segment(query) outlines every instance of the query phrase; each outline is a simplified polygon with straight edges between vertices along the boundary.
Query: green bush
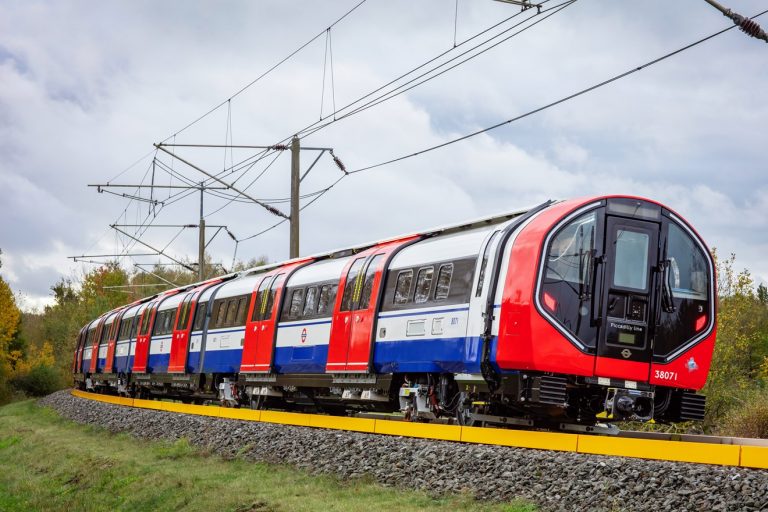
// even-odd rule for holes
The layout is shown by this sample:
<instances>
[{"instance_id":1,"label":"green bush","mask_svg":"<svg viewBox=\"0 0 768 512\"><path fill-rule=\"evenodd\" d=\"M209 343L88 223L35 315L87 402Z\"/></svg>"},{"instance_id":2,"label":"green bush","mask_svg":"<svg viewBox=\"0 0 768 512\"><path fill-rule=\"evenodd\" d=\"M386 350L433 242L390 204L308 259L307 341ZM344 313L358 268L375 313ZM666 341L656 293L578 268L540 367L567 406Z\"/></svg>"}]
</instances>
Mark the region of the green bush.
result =
<instances>
[{"instance_id":1,"label":"green bush","mask_svg":"<svg viewBox=\"0 0 768 512\"><path fill-rule=\"evenodd\" d=\"M27 395L36 397L45 396L65 387L58 369L45 365L40 365L34 367L26 374L15 377L12 382L14 387Z\"/></svg>"},{"instance_id":2,"label":"green bush","mask_svg":"<svg viewBox=\"0 0 768 512\"><path fill-rule=\"evenodd\" d=\"M726 416L723 422L720 434L737 437L768 438L768 390L763 389L750 392L740 400L741 404L733 408Z\"/></svg>"}]
</instances>

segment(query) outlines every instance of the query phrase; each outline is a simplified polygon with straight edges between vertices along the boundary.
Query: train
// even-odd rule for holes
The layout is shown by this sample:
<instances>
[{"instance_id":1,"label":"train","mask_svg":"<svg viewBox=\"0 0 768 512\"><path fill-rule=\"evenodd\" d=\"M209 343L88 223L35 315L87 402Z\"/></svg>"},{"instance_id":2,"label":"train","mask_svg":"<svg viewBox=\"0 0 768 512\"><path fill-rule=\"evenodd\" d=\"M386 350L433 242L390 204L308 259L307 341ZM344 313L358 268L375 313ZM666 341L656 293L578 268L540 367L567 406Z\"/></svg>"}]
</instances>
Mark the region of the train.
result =
<instances>
[{"instance_id":1,"label":"train","mask_svg":"<svg viewBox=\"0 0 768 512\"><path fill-rule=\"evenodd\" d=\"M537 206L263 266L165 291L106 312L80 329L71 366L76 388L142 398L168 398L190 403L340 414L401 413L407 421L447 421L462 425L503 425L587 431L621 421L670 422L703 420L706 398L700 393L709 372L716 337L715 262L701 237L681 215L657 201L629 195L607 195L546 202Z\"/></svg>"}]
</instances>

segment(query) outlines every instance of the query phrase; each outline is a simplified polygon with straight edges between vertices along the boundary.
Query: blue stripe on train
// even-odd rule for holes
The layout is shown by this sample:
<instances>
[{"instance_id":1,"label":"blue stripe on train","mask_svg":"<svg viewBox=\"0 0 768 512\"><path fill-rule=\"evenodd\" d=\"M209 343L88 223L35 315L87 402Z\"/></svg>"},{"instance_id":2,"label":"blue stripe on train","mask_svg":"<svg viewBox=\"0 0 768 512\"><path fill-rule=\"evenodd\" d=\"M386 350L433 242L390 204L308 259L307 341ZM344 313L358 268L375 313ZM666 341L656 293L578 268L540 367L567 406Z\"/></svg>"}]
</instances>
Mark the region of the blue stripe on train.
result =
<instances>
[{"instance_id":1,"label":"blue stripe on train","mask_svg":"<svg viewBox=\"0 0 768 512\"><path fill-rule=\"evenodd\" d=\"M480 372L480 363L482 355L482 341L480 337L458 337L421 340L408 340L380 341L376 343L374 354L374 368L377 373L430 372L474 373Z\"/></svg>"},{"instance_id":2,"label":"blue stripe on train","mask_svg":"<svg viewBox=\"0 0 768 512\"><path fill-rule=\"evenodd\" d=\"M478 336L419 340L409 339L377 342L374 351L374 368L377 373L430 372L479 373L482 354L482 339ZM275 350L275 369L278 374L295 373L325 373L329 345L314 345L316 346L280 347ZM212 351L205 352L203 373L238 373L242 356L242 348ZM151 372L157 373L167 371L169 354L149 356L149 367ZM192 352L188 354L187 369L192 373L200 373L200 352ZM491 355L495 353L496 337L493 337ZM117 368L125 368L119 362Z\"/></svg>"},{"instance_id":3,"label":"blue stripe on train","mask_svg":"<svg viewBox=\"0 0 768 512\"><path fill-rule=\"evenodd\" d=\"M242 347L229 350L206 351L203 360L203 373L235 373L239 371L240 365L242 358ZM197 366L199 367L199 361Z\"/></svg>"},{"instance_id":4,"label":"blue stripe on train","mask_svg":"<svg viewBox=\"0 0 768 512\"><path fill-rule=\"evenodd\" d=\"M160 354L154 354L150 353L148 356L147 369L147 373L163 373L167 372L170 357L170 353Z\"/></svg>"},{"instance_id":5,"label":"blue stripe on train","mask_svg":"<svg viewBox=\"0 0 768 512\"><path fill-rule=\"evenodd\" d=\"M314 346L280 347L276 349L275 360L275 368L278 373L325 373L326 364L328 353L328 345L314 345Z\"/></svg>"},{"instance_id":6,"label":"blue stripe on train","mask_svg":"<svg viewBox=\"0 0 768 512\"><path fill-rule=\"evenodd\" d=\"M128 356L121 356L115 358L115 372L131 373L132 369L134 357L132 354Z\"/></svg>"}]
</instances>

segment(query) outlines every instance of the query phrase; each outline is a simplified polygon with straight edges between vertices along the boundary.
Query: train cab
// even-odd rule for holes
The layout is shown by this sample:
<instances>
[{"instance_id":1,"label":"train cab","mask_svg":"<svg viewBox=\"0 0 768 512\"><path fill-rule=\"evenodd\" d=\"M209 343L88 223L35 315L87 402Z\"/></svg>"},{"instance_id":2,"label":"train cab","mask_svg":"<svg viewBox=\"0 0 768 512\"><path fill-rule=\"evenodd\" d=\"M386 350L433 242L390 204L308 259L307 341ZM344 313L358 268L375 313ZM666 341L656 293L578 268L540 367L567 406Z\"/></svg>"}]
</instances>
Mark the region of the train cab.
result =
<instances>
[{"instance_id":1,"label":"train cab","mask_svg":"<svg viewBox=\"0 0 768 512\"><path fill-rule=\"evenodd\" d=\"M669 400L697 400L683 390L699 390L705 383L715 339L714 262L702 240L681 217L658 203L634 197L610 197L589 201L564 201L546 209L518 232L513 243L504 285L497 298L501 304L494 362L500 371L533 370L549 374L579 376L569 379L545 378L546 385L567 387L582 383L608 388L608 408L615 416L648 419ZM531 261L539 262L534 266L528 264L525 272L515 271ZM695 415L703 415L703 401Z\"/></svg>"}]
</instances>

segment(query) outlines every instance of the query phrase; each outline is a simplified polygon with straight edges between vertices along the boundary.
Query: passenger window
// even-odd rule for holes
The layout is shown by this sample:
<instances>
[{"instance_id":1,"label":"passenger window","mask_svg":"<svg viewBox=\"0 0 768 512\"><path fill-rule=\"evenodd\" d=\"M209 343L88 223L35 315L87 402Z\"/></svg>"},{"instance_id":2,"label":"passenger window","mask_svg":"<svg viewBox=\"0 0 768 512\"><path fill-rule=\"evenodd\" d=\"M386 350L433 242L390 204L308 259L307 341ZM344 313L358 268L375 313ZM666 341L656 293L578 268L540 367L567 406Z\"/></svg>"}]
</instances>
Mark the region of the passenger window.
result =
<instances>
[{"instance_id":1,"label":"passenger window","mask_svg":"<svg viewBox=\"0 0 768 512\"><path fill-rule=\"evenodd\" d=\"M214 323L214 327L217 328L223 326L226 318L226 302L222 300L214 302L214 316L215 320Z\"/></svg>"},{"instance_id":2,"label":"passenger window","mask_svg":"<svg viewBox=\"0 0 768 512\"><path fill-rule=\"evenodd\" d=\"M157 311L152 330L154 334L158 334L158 335L162 334L163 330L163 323L166 316L165 312Z\"/></svg>"},{"instance_id":3,"label":"passenger window","mask_svg":"<svg viewBox=\"0 0 768 512\"><path fill-rule=\"evenodd\" d=\"M152 334L154 335L158 335L160 334L162 322L164 314L163 312L158 312L156 313L156 317L152 330Z\"/></svg>"},{"instance_id":4,"label":"passenger window","mask_svg":"<svg viewBox=\"0 0 768 512\"><path fill-rule=\"evenodd\" d=\"M233 298L228 301L227 305L226 326L232 326L234 325L237 313L238 302L237 298Z\"/></svg>"},{"instance_id":5,"label":"passenger window","mask_svg":"<svg viewBox=\"0 0 768 512\"><path fill-rule=\"evenodd\" d=\"M272 280L272 276L263 279L259 287L257 292L252 315L252 321L257 321L261 319L263 315L266 304L267 294L266 290L268 289L269 285Z\"/></svg>"},{"instance_id":6,"label":"passenger window","mask_svg":"<svg viewBox=\"0 0 768 512\"><path fill-rule=\"evenodd\" d=\"M198 331L203 330L206 313L207 306L207 302L197 303L195 314L193 326L193 331Z\"/></svg>"},{"instance_id":7,"label":"passenger window","mask_svg":"<svg viewBox=\"0 0 768 512\"><path fill-rule=\"evenodd\" d=\"M128 331L132 322L133 318L123 318L120 326L118 336L118 340L121 341L127 339L128 335Z\"/></svg>"},{"instance_id":8,"label":"passenger window","mask_svg":"<svg viewBox=\"0 0 768 512\"><path fill-rule=\"evenodd\" d=\"M423 303L427 301L429 297L429 294L433 277L433 267L427 267L419 270L417 277L415 294L414 299L414 303Z\"/></svg>"},{"instance_id":9,"label":"passenger window","mask_svg":"<svg viewBox=\"0 0 768 512\"><path fill-rule=\"evenodd\" d=\"M290 307L288 316L292 319L297 319L302 309L303 300L304 296L304 290L302 287L301 289L297 289L292 292Z\"/></svg>"},{"instance_id":10,"label":"passenger window","mask_svg":"<svg viewBox=\"0 0 768 512\"><path fill-rule=\"evenodd\" d=\"M239 298L238 302L237 313L235 323L235 325L239 326L243 326L245 324L245 320L247 312L248 301L248 297L244 296Z\"/></svg>"},{"instance_id":11,"label":"passenger window","mask_svg":"<svg viewBox=\"0 0 768 512\"><path fill-rule=\"evenodd\" d=\"M333 309L335 301L338 285L325 285L321 287L318 303L318 314L322 315L330 313Z\"/></svg>"},{"instance_id":12,"label":"passenger window","mask_svg":"<svg viewBox=\"0 0 768 512\"><path fill-rule=\"evenodd\" d=\"M308 317L314 315L317 304L317 287L308 287L306 294L306 298L302 314L302 317Z\"/></svg>"},{"instance_id":13,"label":"passenger window","mask_svg":"<svg viewBox=\"0 0 768 512\"><path fill-rule=\"evenodd\" d=\"M103 327L102 332L100 339L100 344L106 343L108 339L109 335L109 331L111 330L113 324L110 322Z\"/></svg>"},{"instance_id":14,"label":"passenger window","mask_svg":"<svg viewBox=\"0 0 768 512\"><path fill-rule=\"evenodd\" d=\"M358 307L356 307L360 310L368 308L370 301L377 267L384 255L382 254L377 254L370 262L367 268Z\"/></svg>"},{"instance_id":15,"label":"passenger window","mask_svg":"<svg viewBox=\"0 0 768 512\"><path fill-rule=\"evenodd\" d=\"M359 290L361 286L359 282L360 274L365 258L359 258L354 261L347 275L341 307L341 311L347 311L351 310L356 299L355 295L359 296Z\"/></svg>"},{"instance_id":16,"label":"passenger window","mask_svg":"<svg viewBox=\"0 0 768 512\"><path fill-rule=\"evenodd\" d=\"M444 300L448 297L449 293L453 269L453 264L440 265L435 292L435 300Z\"/></svg>"},{"instance_id":17,"label":"passenger window","mask_svg":"<svg viewBox=\"0 0 768 512\"><path fill-rule=\"evenodd\" d=\"M394 299L394 304L404 304L409 301L413 274L412 270L400 271L397 278Z\"/></svg>"}]
</instances>

